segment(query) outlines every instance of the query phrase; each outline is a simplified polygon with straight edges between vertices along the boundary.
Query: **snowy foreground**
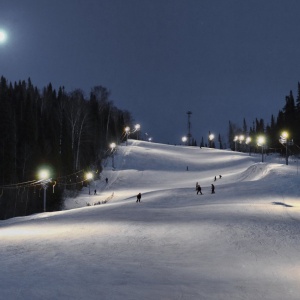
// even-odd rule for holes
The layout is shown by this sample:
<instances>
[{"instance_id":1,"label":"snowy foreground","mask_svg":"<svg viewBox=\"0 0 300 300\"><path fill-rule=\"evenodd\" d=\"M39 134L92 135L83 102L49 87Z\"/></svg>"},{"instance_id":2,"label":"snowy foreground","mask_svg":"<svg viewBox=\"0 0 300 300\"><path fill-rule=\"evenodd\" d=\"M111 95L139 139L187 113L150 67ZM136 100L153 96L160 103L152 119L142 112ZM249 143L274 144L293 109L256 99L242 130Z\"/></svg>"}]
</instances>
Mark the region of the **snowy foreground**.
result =
<instances>
[{"instance_id":1,"label":"snowy foreground","mask_svg":"<svg viewBox=\"0 0 300 300\"><path fill-rule=\"evenodd\" d=\"M0 258L1 262L0 283L0 299L26 300L45 299L173 299L216 299L226 300L245 299L300 300L300 176L296 160L286 167L284 159L267 156L265 163L261 163L261 155L251 156L247 154L196 147L173 146L135 141L130 141L128 145L119 147L115 159L115 171L111 171L111 160L107 160L107 165L100 180L92 183L91 190L97 189L97 195L88 195L88 188L83 189L80 198L66 200L66 210L54 213L44 213L32 216L0 221ZM196 180L202 187L203 195L196 195L195 188ZM141 203L135 203L138 191L142 193ZM210 194L211 183L215 184L216 194ZM107 204L85 206L107 200Z\"/></svg>"}]
</instances>

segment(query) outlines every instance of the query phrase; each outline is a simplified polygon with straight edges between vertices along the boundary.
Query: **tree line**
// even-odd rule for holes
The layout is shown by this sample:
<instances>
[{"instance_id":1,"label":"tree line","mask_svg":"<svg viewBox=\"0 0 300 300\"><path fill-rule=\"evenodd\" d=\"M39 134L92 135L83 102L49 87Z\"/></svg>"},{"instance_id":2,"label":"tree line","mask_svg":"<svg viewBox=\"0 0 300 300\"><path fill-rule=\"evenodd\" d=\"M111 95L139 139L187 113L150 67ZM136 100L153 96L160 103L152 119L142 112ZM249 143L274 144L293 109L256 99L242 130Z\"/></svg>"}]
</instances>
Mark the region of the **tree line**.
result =
<instances>
[{"instance_id":1,"label":"tree line","mask_svg":"<svg viewBox=\"0 0 300 300\"><path fill-rule=\"evenodd\" d=\"M291 89L290 93L285 98L285 103L282 109L278 112L277 116L271 115L271 120L267 125L263 119L255 119L249 128L244 117L243 122L243 126L240 127L229 121L229 130L228 137L231 150L237 150L237 145L239 150L247 149L240 140L236 144L235 137L243 135L251 138L251 142L249 142L249 146L255 151L257 147L257 137L260 135L264 135L266 139L266 144L265 148L270 152L282 152L285 146L280 141L280 137L284 131L288 133L288 141L290 142L289 149L289 154L296 154L300 153L300 84L298 81L298 86L296 100Z\"/></svg>"},{"instance_id":2,"label":"tree line","mask_svg":"<svg viewBox=\"0 0 300 300\"><path fill-rule=\"evenodd\" d=\"M37 172L43 165L51 169L52 187L47 189L47 210L60 210L62 203L62 195L66 189L76 190L85 184L84 171L93 170L99 174L101 170L101 162L108 154L108 145L113 141L118 143L123 134L124 127L132 125L132 118L129 112L117 108L110 99L110 91L102 86L93 87L87 99L82 90L77 89L67 93L62 86L56 91L50 83L40 91L30 80L12 83L2 76L0 84L0 219L31 214L42 211L42 187L37 180Z\"/></svg>"}]
</instances>

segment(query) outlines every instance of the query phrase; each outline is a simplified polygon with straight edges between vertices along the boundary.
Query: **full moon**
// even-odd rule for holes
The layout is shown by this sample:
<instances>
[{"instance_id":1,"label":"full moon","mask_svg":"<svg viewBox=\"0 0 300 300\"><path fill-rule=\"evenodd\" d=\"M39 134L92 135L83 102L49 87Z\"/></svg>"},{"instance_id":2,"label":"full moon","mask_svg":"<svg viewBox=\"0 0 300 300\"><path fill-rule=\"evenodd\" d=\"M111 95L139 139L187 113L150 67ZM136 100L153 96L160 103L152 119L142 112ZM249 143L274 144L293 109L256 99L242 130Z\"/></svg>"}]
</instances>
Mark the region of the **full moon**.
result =
<instances>
[{"instance_id":1,"label":"full moon","mask_svg":"<svg viewBox=\"0 0 300 300\"><path fill-rule=\"evenodd\" d=\"M6 40L7 36L5 31L0 29L0 43L4 43Z\"/></svg>"}]
</instances>

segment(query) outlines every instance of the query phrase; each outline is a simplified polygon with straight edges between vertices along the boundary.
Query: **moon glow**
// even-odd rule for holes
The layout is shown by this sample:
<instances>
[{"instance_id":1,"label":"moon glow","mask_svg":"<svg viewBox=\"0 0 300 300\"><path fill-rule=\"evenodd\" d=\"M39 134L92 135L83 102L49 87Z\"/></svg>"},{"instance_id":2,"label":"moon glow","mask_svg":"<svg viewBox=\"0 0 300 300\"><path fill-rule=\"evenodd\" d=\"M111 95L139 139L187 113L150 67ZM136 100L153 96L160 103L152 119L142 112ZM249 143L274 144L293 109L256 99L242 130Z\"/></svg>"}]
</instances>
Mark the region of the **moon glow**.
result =
<instances>
[{"instance_id":1,"label":"moon glow","mask_svg":"<svg viewBox=\"0 0 300 300\"><path fill-rule=\"evenodd\" d=\"M6 41L7 37L7 35L5 31L0 29L0 43L4 43Z\"/></svg>"}]
</instances>

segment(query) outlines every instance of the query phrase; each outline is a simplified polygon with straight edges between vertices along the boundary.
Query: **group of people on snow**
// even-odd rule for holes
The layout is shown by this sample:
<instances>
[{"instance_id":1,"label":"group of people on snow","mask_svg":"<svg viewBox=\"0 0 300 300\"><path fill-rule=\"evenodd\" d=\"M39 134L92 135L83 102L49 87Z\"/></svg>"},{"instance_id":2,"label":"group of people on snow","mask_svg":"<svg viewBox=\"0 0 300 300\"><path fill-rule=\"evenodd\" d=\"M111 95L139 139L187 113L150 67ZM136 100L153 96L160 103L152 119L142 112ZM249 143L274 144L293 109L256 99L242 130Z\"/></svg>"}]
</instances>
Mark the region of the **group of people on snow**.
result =
<instances>
[{"instance_id":1,"label":"group of people on snow","mask_svg":"<svg viewBox=\"0 0 300 300\"><path fill-rule=\"evenodd\" d=\"M202 193L202 189L199 183L197 181L196 183L196 187L197 195L199 194L203 195ZM215 188L214 184L211 184L211 193L214 194L215 192ZM217 179L216 175L214 178L214 181L218 180ZM222 177L222 175L219 175L219 179L223 178Z\"/></svg>"},{"instance_id":2,"label":"group of people on snow","mask_svg":"<svg viewBox=\"0 0 300 300\"><path fill-rule=\"evenodd\" d=\"M199 194L203 195L201 186L200 185L197 181L196 183L196 187L197 195ZM136 202L140 202L142 194L141 196L141 193L138 193L136 197L137 197ZM215 188L214 184L211 184L211 194L214 194L215 192ZM222 177L220 174L219 176L220 180ZM216 175L214 180L215 182L216 180Z\"/></svg>"},{"instance_id":3,"label":"group of people on snow","mask_svg":"<svg viewBox=\"0 0 300 300\"><path fill-rule=\"evenodd\" d=\"M196 187L197 195L200 193L202 195L203 195L201 186L200 185L197 181L196 183ZM215 188L214 184L211 184L211 193L214 194L215 192Z\"/></svg>"}]
</instances>

